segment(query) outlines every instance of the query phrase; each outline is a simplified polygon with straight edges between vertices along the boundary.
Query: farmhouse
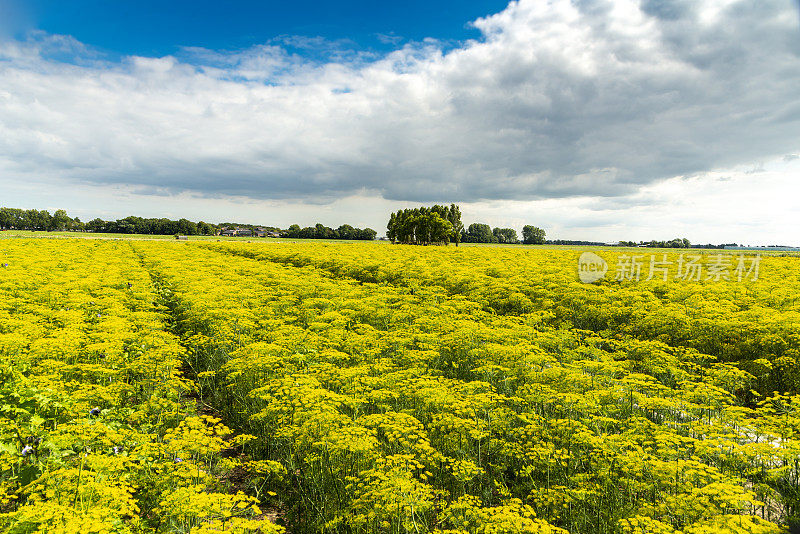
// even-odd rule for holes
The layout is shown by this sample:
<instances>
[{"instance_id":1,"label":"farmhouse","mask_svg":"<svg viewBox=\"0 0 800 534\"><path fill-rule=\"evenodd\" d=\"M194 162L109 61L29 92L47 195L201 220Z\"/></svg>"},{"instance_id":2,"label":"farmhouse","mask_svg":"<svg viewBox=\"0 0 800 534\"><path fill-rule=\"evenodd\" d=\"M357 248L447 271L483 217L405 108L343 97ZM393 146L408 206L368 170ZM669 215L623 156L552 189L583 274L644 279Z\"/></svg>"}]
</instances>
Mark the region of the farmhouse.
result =
<instances>
[{"instance_id":1,"label":"farmhouse","mask_svg":"<svg viewBox=\"0 0 800 534\"><path fill-rule=\"evenodd\" d=\"M225 228L221 229L220 234L221 236L240 237L249 237L253 235L253 233L250 229L237 227L232 228Z\"/></svg>"}]
</instances>

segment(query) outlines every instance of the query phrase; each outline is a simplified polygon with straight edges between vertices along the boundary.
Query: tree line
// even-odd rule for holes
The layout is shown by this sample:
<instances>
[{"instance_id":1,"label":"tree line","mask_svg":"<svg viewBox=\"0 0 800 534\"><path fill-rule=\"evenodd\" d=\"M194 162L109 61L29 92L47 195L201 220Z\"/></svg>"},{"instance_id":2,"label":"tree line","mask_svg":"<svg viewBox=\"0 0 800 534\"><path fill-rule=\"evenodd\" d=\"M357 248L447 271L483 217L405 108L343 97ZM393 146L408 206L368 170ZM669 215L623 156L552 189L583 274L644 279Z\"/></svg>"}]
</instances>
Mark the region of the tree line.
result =
<instances>
[{"instance_id":1,"label":"tree line","mask_svg":"<svg viewBox=\"0 0 800 534\"><path fill-rule=\"evenodd\" d=\"M52 215L46 210L24 209L2 207L0 210L0 229L13 229L49 231L62 230L83 229L83 223L77 218L71 219L64 210L58 210Z\"/></svg>"},{"instance_id":2,"label":"tree line","mask_svg":"<svg viewBox=\"0 0 800 534\"><path fill-rule=\"evenodd\" d=\"M516 244L520 243L516 230L509 228L490 228L489 225L481 223L474 223L469 225L462 238L462 242L479 243L487 243ZM522 243L527 244L545 244L546 231L536 226L529 225L524 225L522 233Z\"/></svg>"},{"instance_id":3,"label":"tree line","mask_svg":"<svg viewBox=\"0 0 800 534\"><path fill-rule=\"evenodd\" d=\"M56 210L52 215L47 210L23 209L2 207L0 211L0 229L7 230L58 231L76 231L133 234L166 235L176 234L193 235L214 235L219 227L210 223L190 221L184 218L177 220L172 220L165 218L146 218L131 216L113 221L108 221L98 218L83 223L78 217L71 218L63 209Z\"/></svg>"},{"instance_id":4,"label":"tree line","mask_svg":"<svg viewBox=\"0 0 800 534\"><path fill-rule=\"evenodd\" d=\"M176 221L165 218L143 218L135 216L130 216L116 221L107 221L97 218L86 223L85 230L89 232L117 233L124 234L169 235L177 234L184 235L216 235L218 226L201 221L196 223L183 218Z\"/></svg>"},{"instance_id":5,"label":"tree line","mask_svg":"<svg viewBox=\"0 0 800 534\"><path fill-rule=\"evenodd\" d=\"M246 228L251 230L260 229L279 233L280 237L306 239L374 240L378 232L370 228L359 229L346 224L335 229L321 224L303 228L295 223L285 230L248 224L194 222L184 218L173 220L166 218L146 218L131 216L111 221L98 218L83 223L78 217L71 218L62 208L51 214L48 210L25 209L2 207L0 211L0 230L67 231L155 235L217 235L221 229L228 227ZM488 224L472 223L465 229L461 219L461 212L459 206L451 204L400 210L391 214L387 229L387 236L393 243L420 244L475 243L581 245L607 245L599 242L568 240L547 240L545 231L541 228L530 225L523 226L521 241L515 229L509 228L491 228ZM736 243L695 245L685 238L676 238L668 241L659 240L643 241L619 241L616 246L664 248L692 248L721 249Z\"/></svg>"},{"instance_id":6,"label":"tree line","mask_svg":"<svg viewBox=\"0 0 800 534\"><path fill-rule=\"evenodd\" d=\"M2 207L0 211L0 230L59 231L156 235L217 235L221 229L232 227L248 229L252 231L259 229L279 233L280 237L314 239L374 240L378 232L370 228L356 228L346 224L334 229L318 223L312 227L301 228L298 224L291 225L288 229L282 230L277 227L265 227L251 224L231 223L212 224L202 221L194 222L184 218L173 220L166 218L144 218L136 216L130 216L120 219L109 221L98 218L83 223L78 217L72 218L62 208L51 214L48 210L23 209Z\"/></svg>"},{"instance_id":7,"label":"tree line","mask_svg":"<svg viewBox=\"0 0 800 534\"><path fill-rule=\"evenodd\" d=\"M375 230L368 228L361 229L353 227L347 224L342 225L335 229L317 223L315 226L302 228L296 224L291 225L287 230L281 232L281 237L308 239L327 239L358 240L374 240L377 234Z\"/></svg>"}]
</instances>

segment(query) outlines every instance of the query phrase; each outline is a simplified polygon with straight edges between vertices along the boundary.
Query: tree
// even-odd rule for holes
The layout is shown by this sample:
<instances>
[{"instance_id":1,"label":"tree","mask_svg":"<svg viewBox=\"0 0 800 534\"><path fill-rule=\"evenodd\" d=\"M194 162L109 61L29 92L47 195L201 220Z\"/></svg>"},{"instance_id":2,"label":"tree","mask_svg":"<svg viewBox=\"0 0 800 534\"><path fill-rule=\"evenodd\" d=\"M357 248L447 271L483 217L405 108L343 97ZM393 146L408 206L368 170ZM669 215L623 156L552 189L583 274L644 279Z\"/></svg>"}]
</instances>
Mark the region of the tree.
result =
<instances>
[{"instance_id":1,"label":"tree","mask_svg":"<svg viewBox=\"0 0 800 534\"><path fill-rule=\"evenodd\" d=\"M464 241L476 243L491 243L493 239L492 230L489 224L477 223L470 224L464 237Z\"/></svg>"},{"instance_id":2,"label":"tree","mask_svg":"<svg viewBox=\"0 0 800 534\"><path fill-rule=\"evenodd\" d=\"M287 230L286 234L288 238L299 238L302 236L300 235L302 230L300 226L296 224L292 224Z\"/></svg>"},{"instance_id":3,"label":"tree","mask_svg":"<svg viewBox=\"0 0 800 534\"><path fill-rule=\"evenodd\" d=\"M344 225L339 226L336 231L339 239L344 239L348 240L357 239L356 230L351 226L347 224L342 224Z\"/></svg>"},{"instance_id":4,"label":"tree","mask_svg":"<svg viewBox=\"0 0 800 534\"><path fill-rule=\"evenodd\" d=\"M214 235L215 231L214 226L210 224L200 220L197 224L197 229L200 235Z\"/></svg>"},{"instance_id":5,"label":"tree","mask_svg":"<svg viewBox=\"0 0 800 534\"><path fill-rule=\"evenodd\" d=\"M509 244L514 244L518 243L517 233L514 229L506 228L493 228L493 236L498 243Z\"/></svg>"},{"instance_id":6,"label":"tree","mask_svg":"<svg viewBox=\"0 0 800 534\"><path fill-rule=\"evenodd\" d=\"M197 224L182 217L177 224L178 229L178 233L185 235L197 235L198 233Z\"/></svg>"},{"instance_id":7,"label":"tree","mask_svg":"<svg viewBox=\"0 0 800 534\"><path fill-rule=\"evenodd\" d=\"M523 243L528 244L544 244L546 234L544 230L538 227L530 225L525 225L522 231L523 239Z\"/></svg>"},{"instance_id":8,"label":"tree","mask_svg":"<svg viewBox=\"0 0 800 534\"><path fill-rule=\"evenodd\" d=\"M71 220L65 211L66 210L60 209L55 211L55 212L50 220L49 230L57 230L61 231L65 230L71 221Z\"/></svg>"},{"instance_id":9,"label":"tree","mask_svg":"<svg viewBox=\"0 0 800 534\"><path fill-rule=\"evenodd\" d=\"M315 237L318 239L329 239L333 237L333 230L321 224L320 222L315 225Z\"/></svg>"},{"instance_id":10,"label":"tree","mask_svg":"<svg viewBox=\"0 0 800 534\"><path fill-rule=\"evenodd\" d=\"M463 228L460 222L460 211L456 205L446 206L436 205L434 206L400 210L391 214L387 227L387 236L394 243L398 242L409 244L447 244L451 241L460 242L460 231L456 234L453 222Z\"/></svg>"},{"instance_id":11,"label":"tree","mask_svg":"<svg viewBox=\"0 0 800 534\"><path fill-rule=\"evenodd\" d=\"M397 236L397 227L398 225L397 216L395 213L391 213L389 221L387 225L387 238L394 244L396 240Z\"/></svg>"},{"instance_id":12,"label":"tree","mask_svg":"<svg viewBox=\"0 0 800 534\"><path fill-rule=\"evenodd\" d=\"M12 208L5 208L0 209L0 228L4 229L8 229L13 227L16 217Z\"/></svg>"},{"instance_id":13,"label":"tree","mask_svg":"<svg viewBox=\"0 0 800 534\"><path fill-rule=\"evenodd\" d=\"M493 238L492 230L489 225L480 223L473 223L469 225L466 233L462 237L463 242L477 243L491 243Z\"/></svg>"},{"instance_id":14,"label":"tree","mask_svg":"<svg viewBox=\"0 0 800 534\"><path fill-rule=\"evenodd\" d=\"M434 212L427 220L428 234L428 242L432 243L447 244L452 236L453 232L453 226L450 222Z\"/></svg>"},{"instance_id":15,"label":"tree","mask_svg":"<svg viewBox=\"0 0 800 534\"><path fill-rule=\"evenodd\" d=\"M464 230L464 226L461 220L461 214L459 206L451 203L447 219L451 223L453 240L457 247L461 240L461 236Z\"/></svg>"},{"instance_id":16,"label":"tree","mask_svg":"<svg viewBox=\"0 0 800 534\"><path fill-rule=\"evenodd\" d=\"M86 223L86 230L90 232L103 232L106 226L106 222L99 218L96 218Z\"/></svg>"},{"instance_id":17,"label":"tree","mask_svg":"<svg viewBox=\"0 0 800 534\"><path fill-rule=\"evenodd\" d=\"M358 235L357 239L364 240L374 240L378 232L370 228L366 228L362 230L356 229Z\"/></svg>"}]
</instances>

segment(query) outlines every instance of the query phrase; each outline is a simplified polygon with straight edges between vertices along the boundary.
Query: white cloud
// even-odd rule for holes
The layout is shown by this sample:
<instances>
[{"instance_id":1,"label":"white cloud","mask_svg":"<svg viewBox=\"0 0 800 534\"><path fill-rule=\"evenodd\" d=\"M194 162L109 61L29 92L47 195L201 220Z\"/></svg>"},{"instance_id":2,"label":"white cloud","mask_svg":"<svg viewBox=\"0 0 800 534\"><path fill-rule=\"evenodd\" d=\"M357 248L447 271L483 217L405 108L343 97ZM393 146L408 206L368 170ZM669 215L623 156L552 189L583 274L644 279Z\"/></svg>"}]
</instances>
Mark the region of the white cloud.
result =
<instances>
[{"instance_id":1,"label":"white cloud","mask_svg":"<svg viewBox=\"0 0 800 534\"><path fill-rule=\"evenodd\" d=\"M761 164L761 169L754 173L752 164L689 176L681 176L651 184L628 196L613 198L581 197L532 201L496 201L471 204L461 208L471 222L477 220L494 226L511 227L519 231L524 224L542 225L550 238L606 242L621 240L666 240L685 237L694 243L728 243L733 242L757 245L781 244L799 246L797 226L800 221L800 206L795 199L800 198L800 160L787 161L778 158Z\"/></svg>"},{"instance_id":2,"label":"white cloud","mask_svg":"<svg viewBox=\"0 0 800 534\"><path fill-rule=\"evenodd\" d=\"M175 57L105 60L70 37L35 34L26 42L5 40L0 46L0 181L44 179L58 187L125 185L132 188L156 188L189 198L233 196L258 200L294 199L296 205L364 196L407 202L454 201L476 205L553 199L563 207L586 197L616 197L618 203L636 203L637 195L679 175L712 176L714 171L782 157L800 150L800 105L796 97L800 81L797 16L791 3L777 0L749 1L520 0L500 13L473 22L484 38L447 50L435 39L407 45L380 58L315 38L286 37L239 52L186 49ZM745 176L740 187L758 190L761 174ZM702 194L717 195L716 189L702 189Z\"/></svg>"}]
</instances>

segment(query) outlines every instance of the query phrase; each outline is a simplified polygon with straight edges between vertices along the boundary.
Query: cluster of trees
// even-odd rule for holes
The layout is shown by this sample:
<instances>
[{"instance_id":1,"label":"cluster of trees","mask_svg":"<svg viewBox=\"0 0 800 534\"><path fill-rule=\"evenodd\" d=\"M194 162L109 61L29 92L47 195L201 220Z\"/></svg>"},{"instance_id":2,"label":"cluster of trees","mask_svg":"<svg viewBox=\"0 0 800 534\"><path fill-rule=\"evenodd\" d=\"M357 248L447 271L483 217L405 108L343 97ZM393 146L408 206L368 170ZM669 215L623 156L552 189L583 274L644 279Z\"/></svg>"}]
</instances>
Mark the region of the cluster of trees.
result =
<instances>
[{"instance_id":1,"label":"cluster of trees","mask_svg":"<svg viewBox=\"0 0 800 534\"><path fill-rule=\"evenodd\" d=\"M99 232L129 234L168 235L176 234L187 235L215 235L217 231L217 226L201 221L196 223L183 218L176 221L164 218L144 218L131 216L113 221L107 221L97 218L85 223L85 230L91 232Z\"/></svg>"},{"instance_id":2,"label":"cluster of trees","mask_svg":"<svg viewBox=\"0 0 800 534\"><path fill-rule=\"evenodd\" d=\"M452 204L449 206L435 205L429 208L424 207L400 210L391 214L387 227L387 236L393 243L416 244L446 244L454 241L457 247L460 242L471 243L490 243L515 244L520 242L516 230L509 228L494 228L482 223L472 223L466 230L461 220L461 214L459 206ZM523 242L527 244L545 244L545 230L527 224L523 229Z\"/></svg>"},{"instance_id":3,"label":"cluster of trees","mask_svg":"<svg viewBox=\"0 0 800 534\"><path fill-rule=\"evenodd\" d=\"M391 214L387 227L387 236L393 243L418 244L447 244L453 241L457 247L462 238L463 228L460 209L457 205L452 204L449 206L435 205L430 208L424 207L400 210Z\"/></svg>"},{"instance_id":4,"label":"cluster of trees","mask_svg":"<svg viewBox=\"0 0 800 534\"><path fill-rule=\"evenodd\" d=\"M49 231L63 230L82 229L83 223L77 218L71 219L64 210L58 210L52 215L46 210L24 209L2 207L0 210L0 229L36 230Z\"/></svg>"},{"instance_id":5,"label":"cluster of trees","mask_svg":"<svg viewBox=\"0 0 800 534\"><path fill-rule=\"evenodd\" d=\"M523 228L523 242L526 244L544 244L546 235L545 231L541 228L530 225L525 225Z\"/></svg>"},{"instance_id":6,"label":"cluster of trees","mask_svg":"<svg viewBox=\"0 0 800 534\"><path fill-rule=\"evenodd\" d=\"M495 228L493 231L488 224L478 223L471 223L462 237L462 241L466 243L489 243L498 242L499 237L494 237L500 235L501 228ZM511 230L514 234L514 238L516 241L516 232Z\"/></svg>"},{"instance_id":7,"label":"cluster of trees","mask_svg":"<svg viewBox=\"0 0 800 534\"><path fill-rule=\"evenodd\" d=\"M131 216L113 221L108 221L98 218L85 223L78 218L70 218L65 210L58 210L52 215L46 210L8 208L2 207L0 211L0 230L75 231L130 234L163 235L216 235L220 228L231 226L253 230L258 228L281 233L281 237L315 239L374 240L378 232L370 228L356 228L346 224L339 226L336 230L318 223L312 227L302 228L297 223L282 231L277 227L264 227L250 224L224 223L217 225L201 221L194 222L184 218L173 220L165 218L146 218Z\"/></svg>"},{"instance_id":8,"label":"cluster of trees","mask_svg":"<svg viewBox=\"0 0 800 534\"><path fill-rule=\"evenodd\" d=\"M377 234L375 230L368 228L361 229L353 227L347 224L342 225L335 229L317 223L314 227L308 227L302 228L296 224L291 225L286 231L281 233L281 237L309 239L331 239L354 240L374 240Z\"/></svg>"},{"instance_id":9,"label":"cluster of trees","mask_svg":"<svg viewBox=\"0 0 800 534\"><path fill-rule=\"evenodd\" d=\"M176 221L164 218L144 218L131 216L113 221L107 221L97 218L85 223L81 221L78 217L72 218L62 209L57 210L51 215L47 210L23 209L2 207L0 211L0 229L28 230L39 231L78 231L135 234L164 235L178 234L193 235L214 235L217 231L218 226L200 221L196 223L185 219L181 219Z\"/></svg>"},{"instance_id":10,"label":"cluster of trees","mask_svg":"<svg viewBox=\"0 0 800 534\"><path fill-rule=\"evenodd\" d=\"M472 243L489 243L516 244L520 242L518 238L516 230L509 228L496 228L492 229L489 225L481 223L472 223L462 235L462 241ZM544 244L546 232L542 229L531 225L527 225L523 227L523 238L522 242L526 244Z\"/></svg>"}]
</instances>

